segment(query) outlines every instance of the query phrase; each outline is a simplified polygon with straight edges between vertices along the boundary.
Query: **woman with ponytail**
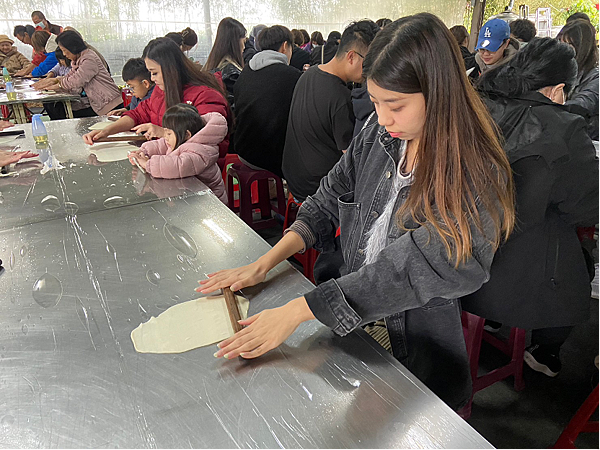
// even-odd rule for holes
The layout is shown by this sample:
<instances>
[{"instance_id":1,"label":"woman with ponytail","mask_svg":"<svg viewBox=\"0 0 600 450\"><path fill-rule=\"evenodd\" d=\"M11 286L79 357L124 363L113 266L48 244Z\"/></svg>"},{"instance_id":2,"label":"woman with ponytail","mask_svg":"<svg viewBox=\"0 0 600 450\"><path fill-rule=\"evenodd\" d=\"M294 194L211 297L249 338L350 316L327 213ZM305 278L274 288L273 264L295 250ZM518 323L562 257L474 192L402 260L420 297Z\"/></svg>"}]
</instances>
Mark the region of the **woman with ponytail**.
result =
<instances>
[{"instance_id":1,"label":"woman with ponytail","mask_svg":"<svg viewBox=\"0 0 600 450\"><path fill-rule=\"evenodd\" d=\"M495 322L532 330L532 346L526 350L525 360L532 368L549 376L556 376L561 368L558 352L573 326L588 319L590 309L590 279L576 230L580 226L594 226L598 221L598 162L593 144L586 133L586 122L579 116L571 113L563 105L566 93L576 80L578 70L573 47L552 38L539 38L533 40L506 64L488 72L480 80L478 86L492 115L503 135L504 148L512 167L515 181L517 219L514 233L496 254L491 269L491 279L477 292L463 299L463 309Z\"/></svg>"},{"instance_id":2,"label":"woman with ponytail","mask_svg":"<svg viewBox=\"0 0 600 450\"><path fill-rule=\"evenodd\" d=\"M407 17L387 25L374 39L362 64L368 90L376 110L337 164L321 181L318 191L303 203L296 221L275 247L249 266L210 274L198 290L205 293L228 286L235 290L262 282L270 269L297 252L313 247L322 252L335 252L337 227L341 227L341 249L346 267L342 276L325 282L280 308L264 310L242 322L247 327L219 345L216 357L254 358L280 345L304 321L317 319L342 337L363 325L384 319L393 355L452 408L459 408L470 398L471 384L458 298L479 289L489 278L489 271L496 247L512 232L514 217L512 180L509 163L497 138L492 120L467 78L457 42L441 20L433 15L425 13Z\"/></svg>"}]
</instances>

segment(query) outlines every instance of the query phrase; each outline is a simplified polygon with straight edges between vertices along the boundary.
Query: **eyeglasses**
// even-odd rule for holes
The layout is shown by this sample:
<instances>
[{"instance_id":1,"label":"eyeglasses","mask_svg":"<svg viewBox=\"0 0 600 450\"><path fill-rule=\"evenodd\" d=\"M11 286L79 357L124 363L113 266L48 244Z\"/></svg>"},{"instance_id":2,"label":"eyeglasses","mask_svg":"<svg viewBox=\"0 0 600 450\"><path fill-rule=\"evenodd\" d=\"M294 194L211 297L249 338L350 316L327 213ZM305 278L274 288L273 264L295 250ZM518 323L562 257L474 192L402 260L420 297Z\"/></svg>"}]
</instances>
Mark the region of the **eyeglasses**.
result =
<instances>
[{"instance_id":1,"label":"eyeglasses","mask_svg":"<svg viewBox=\"0 0 600 450\"><path fill-rule=\"evenodd\" d=\"M352 50L345 52L348 53L352 51L353 52L359 56L364 59L365 57L360 53L355 50Z\"/></svg>"}]
</instances>

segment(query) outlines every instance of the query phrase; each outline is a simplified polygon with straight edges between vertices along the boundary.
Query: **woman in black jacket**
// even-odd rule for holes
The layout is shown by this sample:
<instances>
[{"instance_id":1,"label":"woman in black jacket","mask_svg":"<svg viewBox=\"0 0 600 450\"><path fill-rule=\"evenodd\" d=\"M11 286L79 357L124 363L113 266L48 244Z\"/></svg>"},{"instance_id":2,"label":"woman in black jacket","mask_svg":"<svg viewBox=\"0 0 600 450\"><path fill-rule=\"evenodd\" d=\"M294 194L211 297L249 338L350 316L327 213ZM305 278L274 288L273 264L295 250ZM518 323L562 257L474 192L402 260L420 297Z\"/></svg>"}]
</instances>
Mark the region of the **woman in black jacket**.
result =
<instances>
[{"instance_id":1,"label":"woman in black jacket","mask_svg":"<svg viewBox=\"0 0 600 450\"><path fill-rule=\"evenodd\" d=\"M565 105L583 108L584 112L582 113L588 122L588 133L591 139L599 140L599 85L598 52L595 36L596 32L590 22L583 19L578 19L568 23L558 34L557 39L573 46L576 52L576 60L578 68L577 79ZM572 108L572 112L578 112L576 108Z\"/></svg>"},{"instance_id":2,"label":"woman in black jacket","mask_svg":"<svg viewBox=\"0 0 600 450\"><path fill-rule=\"evenodd\" d=\"M515 179L517 220L513 234L495 255L491 270L491 278L480 290L464 298L462 304L465 310L503 324L533 330L532 345L526 351L526 362L534 369L554 377L561 368L557 352L574 325L584 321L589 317L590 282L576 227L595 225L598 221L598 163L593 145L586 132L586 123L580 116L570 113L563 105L566 93L578 74L575 53L571 46L549 38L533 40L506 64L486 73L477 84L504 138L504 148L512 167Z\"/></svg>"}]
</instances>

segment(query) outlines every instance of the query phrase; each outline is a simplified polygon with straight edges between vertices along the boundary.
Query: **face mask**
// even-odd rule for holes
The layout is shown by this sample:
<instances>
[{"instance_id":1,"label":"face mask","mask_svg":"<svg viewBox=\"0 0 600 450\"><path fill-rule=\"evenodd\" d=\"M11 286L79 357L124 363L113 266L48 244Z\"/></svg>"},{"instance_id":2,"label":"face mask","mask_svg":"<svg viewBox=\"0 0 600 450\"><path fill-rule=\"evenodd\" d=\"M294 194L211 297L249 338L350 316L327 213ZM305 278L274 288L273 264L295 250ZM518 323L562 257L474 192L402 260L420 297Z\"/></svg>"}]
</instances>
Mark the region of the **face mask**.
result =
<instances>
[{"instance_id":1,"label":"face mask","mask_svg":"<svg viewBox=\"0 0 600 450\"><path fill-rule=\"evenodd\" d=\"M43 29L47 28L46 27L43 21L42 21L38 23L37 26L41 27Z\"/></svg>"}]
</instances>

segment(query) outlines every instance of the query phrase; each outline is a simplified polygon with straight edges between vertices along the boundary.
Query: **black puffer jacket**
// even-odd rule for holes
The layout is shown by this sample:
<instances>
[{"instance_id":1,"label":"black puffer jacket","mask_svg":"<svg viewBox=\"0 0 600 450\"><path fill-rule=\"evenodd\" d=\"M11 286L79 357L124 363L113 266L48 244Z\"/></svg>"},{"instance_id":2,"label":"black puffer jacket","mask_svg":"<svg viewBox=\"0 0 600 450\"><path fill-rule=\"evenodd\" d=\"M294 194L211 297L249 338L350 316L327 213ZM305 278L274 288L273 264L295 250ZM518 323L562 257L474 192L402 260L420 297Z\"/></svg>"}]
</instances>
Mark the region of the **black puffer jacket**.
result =
<instances>
[{"instance_id":1,"label":"black puffer jacket","mask_svg":"<svg viewBox=\"0 0 600 450\"><path fill-rule=\"evenodd\" d=\"M576 105L580 107L586 112L582 114L586 118L588 125L587 131L591 139L595 140L599 140L599 69L596 67L578 78L578 82L573 89L566 104L567 106ZM573 112L577 111L573 108Z\"/></svg>"},{"instance_id":2,"label":"black puffer jacket","mask_svg":"<svg viewBox=\"0 0 600 450\"><path fill-rule=\"evenodd\" d=\"M517 222L515 230L506 243L496 252L491 269L491 279L476 292L463 298L462 303L464 309L480 316L512 326L530 329L573 325L586 320L589 315L590 283L582 250L576 232L577 226L592 226L598 223L598 161L595 156L595 149L587 134L585 121L562 106L554 103L538 92L532 92L518 98L490 97L485 99L492 116L501 129L505 140L504 148L513 170L516 189Z\"/></svg>"}]
</instances>

